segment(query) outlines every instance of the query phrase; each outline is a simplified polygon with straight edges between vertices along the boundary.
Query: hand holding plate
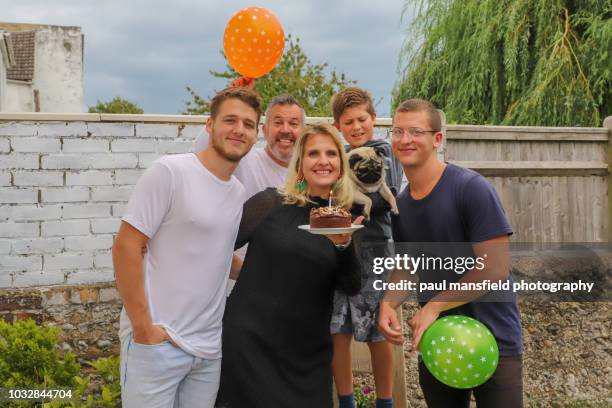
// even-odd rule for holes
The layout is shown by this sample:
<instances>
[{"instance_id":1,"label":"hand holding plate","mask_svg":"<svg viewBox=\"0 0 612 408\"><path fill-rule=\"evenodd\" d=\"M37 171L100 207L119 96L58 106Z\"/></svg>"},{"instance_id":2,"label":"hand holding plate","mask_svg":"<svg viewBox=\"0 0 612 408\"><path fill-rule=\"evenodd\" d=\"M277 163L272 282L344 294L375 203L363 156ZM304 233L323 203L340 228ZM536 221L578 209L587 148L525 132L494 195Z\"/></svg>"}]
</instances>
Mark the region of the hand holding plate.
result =
<instances>
[{"instance_id":1,"label":"hand holding plate","mask_svg":"<svg viewBox=\"0 0 612 408\"><path fill-rule=\"evenodd\" d=\"M340 234L326 234L325 236L329 239L336 245L345 245L349 244L351 240L351 236L354 231L349 232ZM363 216L359 216L353 221L352 225L362 225L364 218Z\"/></svg>"}]
</instances>

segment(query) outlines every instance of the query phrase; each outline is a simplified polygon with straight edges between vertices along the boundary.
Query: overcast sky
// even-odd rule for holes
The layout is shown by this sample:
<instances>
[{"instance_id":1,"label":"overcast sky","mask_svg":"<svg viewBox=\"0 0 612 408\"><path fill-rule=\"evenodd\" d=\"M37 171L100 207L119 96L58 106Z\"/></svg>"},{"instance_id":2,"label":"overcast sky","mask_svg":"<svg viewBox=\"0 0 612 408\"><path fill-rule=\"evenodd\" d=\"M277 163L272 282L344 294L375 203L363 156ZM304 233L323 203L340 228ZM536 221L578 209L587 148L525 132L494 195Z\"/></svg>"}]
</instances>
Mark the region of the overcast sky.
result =
<instances>
[{"instance_id":1,"label":"overcast sky","mask_svg":"<svg viewBox=\"0 0 612 408\"><path fill-rule=\"evenodd\" d=\"M326 62L371 92L376 99L384 98L377 106L378 116L387 117L389 113L390 94L397 77L397 64L406 24L400 21L404 2L400 0L261 0L257 1L225 0L101 0L97 1L69 0L0 0L0 19L9 22L80 26L85 36L85 104L92 105L99 99L106 101L118 95L136 103L148 113L176 114L184 110L184 102L190 99L184 87L190 84L201 96L209 95L225 86L225 82L208 75L209 70L224 70L225 63L220 53L224 28L230 17L241 8L251 5L258 5L269 9L279 20L287 33L300 38L303 48L313 63Z\"/></svg>"}]
</instances>

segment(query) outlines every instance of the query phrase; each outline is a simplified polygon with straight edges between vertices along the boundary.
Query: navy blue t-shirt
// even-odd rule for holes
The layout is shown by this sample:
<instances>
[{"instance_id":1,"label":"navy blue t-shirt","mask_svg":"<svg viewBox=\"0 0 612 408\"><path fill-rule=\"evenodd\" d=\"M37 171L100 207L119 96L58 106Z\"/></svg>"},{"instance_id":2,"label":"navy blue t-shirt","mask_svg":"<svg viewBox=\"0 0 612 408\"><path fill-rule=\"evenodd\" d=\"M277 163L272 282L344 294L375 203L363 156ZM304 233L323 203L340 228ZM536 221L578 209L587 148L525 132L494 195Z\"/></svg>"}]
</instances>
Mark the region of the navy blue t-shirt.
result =
<instances>
[{"instance_id":1,"label":"navy blue t-shirt","mask_svg":"<svg viewBox=\"0 0 612 408\"><path fill-rule=\"evenodd\" d=\"M393 217L393 238L396 243L407 242L480 242L501 236L512 234L512 230L495 189L484 177L473 171L449 163L437 184L427 196L419 200L414 200L410 194L409 185L396 197L400 215ZM473 302L448 311L442 314L465 314L478 320L490 328L498 343L500 355L509 356L522 354L522 340L519 311L514 294L511 302Z\"/></svg>"}]
</instances>

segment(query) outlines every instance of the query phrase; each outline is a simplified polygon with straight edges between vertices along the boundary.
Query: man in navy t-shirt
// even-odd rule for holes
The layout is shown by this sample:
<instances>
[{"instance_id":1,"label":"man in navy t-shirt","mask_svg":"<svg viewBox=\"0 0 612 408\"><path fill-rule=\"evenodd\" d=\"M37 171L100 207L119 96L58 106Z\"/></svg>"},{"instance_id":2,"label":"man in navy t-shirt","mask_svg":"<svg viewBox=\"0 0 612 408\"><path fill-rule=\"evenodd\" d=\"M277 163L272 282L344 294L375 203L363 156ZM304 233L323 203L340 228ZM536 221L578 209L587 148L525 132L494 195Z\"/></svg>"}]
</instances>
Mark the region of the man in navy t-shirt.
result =
<instances>
[{"instance_id":1,"label":"man in navy t-shirt","mask_svg":"<svg viewBox=\"0 0 612 408\"><path fill-rule=\"evenodd\" d=\"M395 243L409 242L470 243L474 256L497 252L497 259L508 259L507 246L512 231L498 196L489 182L481 175L468 169L438 161L437 149L442 143L441 119L434 105L426 101L413 99L405 101L397 107L389 134L394 154L403 166L409 185L397 198L399 214L393 221L393 234ZM412 350L417 351L420 339L424 331L441 315L460 314L471 316L487 326L496 338L500 353L499 365L494 375L485 383L471 390L451 388L435 379L419 360L419 379L428 407L468 407L472 391L479 407L522 407L522 343L520 317L515 295L506 296L503 302L485 302L479 293L466 294L448 291L438 293L421 307L409 323L412 330ZM380 308L379 329L388 340L395 344L403 344L403 334L395 313L401 302L388 295ZM474 269L456 277L458 282L477 282L487 279L495 281L508 279L509 268L505 262L495 262L489 257L491 267L486 270L487 275Z\"/></svg>"}]
</instances>

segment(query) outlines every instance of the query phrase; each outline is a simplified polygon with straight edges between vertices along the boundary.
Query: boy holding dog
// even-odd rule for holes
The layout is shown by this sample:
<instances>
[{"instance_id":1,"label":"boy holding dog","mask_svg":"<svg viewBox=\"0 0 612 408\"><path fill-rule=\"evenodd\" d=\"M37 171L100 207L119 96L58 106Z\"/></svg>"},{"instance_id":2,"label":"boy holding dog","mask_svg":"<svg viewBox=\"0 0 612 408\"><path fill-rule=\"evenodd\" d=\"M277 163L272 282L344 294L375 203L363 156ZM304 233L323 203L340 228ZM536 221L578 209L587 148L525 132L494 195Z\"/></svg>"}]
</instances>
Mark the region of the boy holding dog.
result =
<instances>
[{"instance_id":1,"label":"boy holding dog","mask_svg":"<svg viewBox=\"0 0 612 408\"><path fill-rule=\"evenodd\" d=\"M389 256L387 243L392 237L390 212L398 213L394 197L399 191L403 174L401 164L394 159L390 144L383 140L374 140L374 123L376 118L372 98L364 89L351 87L340 92L332 98L332 108L335 126L342 134L348 145L349 161L355 183L361 192L356 194L356 202L364 205L364 215L369 219L362 234L364 245L361 255L363 268L362 273L362 291L353 297L336 291L334 299L334 310L332 315L331 330L334 346L334 355L332 365L334 378L338 395L340 408L355 408L350 346L353 336L358 341L367 342L370 352L377 396L376 407L392 407L392 389L393 379L392 346L386 341L377 328L377 319L381 292L374 290L371 280L381 278L372 274L372 258L379 256Z\"/></svg>"}]
</instances>

